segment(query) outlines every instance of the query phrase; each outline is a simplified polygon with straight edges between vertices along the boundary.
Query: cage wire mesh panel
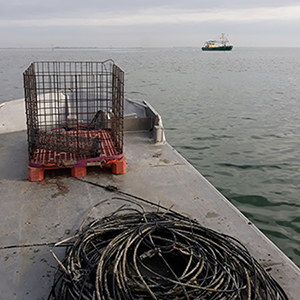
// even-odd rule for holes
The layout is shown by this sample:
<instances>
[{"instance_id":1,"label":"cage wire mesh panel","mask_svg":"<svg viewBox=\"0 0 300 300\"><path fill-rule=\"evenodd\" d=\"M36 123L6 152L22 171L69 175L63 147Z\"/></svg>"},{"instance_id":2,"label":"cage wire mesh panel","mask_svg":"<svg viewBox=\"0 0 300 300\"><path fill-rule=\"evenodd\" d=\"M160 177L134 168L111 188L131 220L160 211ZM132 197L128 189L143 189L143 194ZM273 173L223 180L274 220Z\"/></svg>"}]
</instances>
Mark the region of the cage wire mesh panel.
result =
<instances>
[{"instance_id":1,"label":"cage wire mesh panel","mask_svg":"<svg viewBox=\"0 0 300 300\"><path fill-rule=\"evenodd\" d=\"M29 165L36 167L43 166L54 166L68 164L86 165L87 162L102 161L123 157L123 126L124 72L110 60L102 62L33 62L23 74L26 109L29 161Z\"/></svg>"}]
</instances>

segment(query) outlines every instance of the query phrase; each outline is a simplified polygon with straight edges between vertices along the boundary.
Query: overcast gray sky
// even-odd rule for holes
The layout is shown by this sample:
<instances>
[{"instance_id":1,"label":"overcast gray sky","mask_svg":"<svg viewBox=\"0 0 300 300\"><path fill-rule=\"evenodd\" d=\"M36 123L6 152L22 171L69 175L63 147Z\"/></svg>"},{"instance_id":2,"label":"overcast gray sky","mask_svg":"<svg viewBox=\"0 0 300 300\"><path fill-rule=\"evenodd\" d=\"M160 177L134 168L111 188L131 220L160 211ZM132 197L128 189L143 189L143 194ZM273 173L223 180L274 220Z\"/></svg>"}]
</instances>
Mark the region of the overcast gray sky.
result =
<instances>
[{"instance_id":1,"label":"overcast gray sky","mask_svg":"<svg viewBox=\"0 0 300 300\"><path fill-rule=\"evenodd\" d=\"M53 46L80 47L170 47L193 46L200 47L206 39L214 38L223 32L228 34L229 39L234 46L284 46L289 47L293 46L300 47L300 1L290 0L159 0L110 0L106 1L98 0L0 0L0 47L49 47Z\"/></svg>"}]
</instances>

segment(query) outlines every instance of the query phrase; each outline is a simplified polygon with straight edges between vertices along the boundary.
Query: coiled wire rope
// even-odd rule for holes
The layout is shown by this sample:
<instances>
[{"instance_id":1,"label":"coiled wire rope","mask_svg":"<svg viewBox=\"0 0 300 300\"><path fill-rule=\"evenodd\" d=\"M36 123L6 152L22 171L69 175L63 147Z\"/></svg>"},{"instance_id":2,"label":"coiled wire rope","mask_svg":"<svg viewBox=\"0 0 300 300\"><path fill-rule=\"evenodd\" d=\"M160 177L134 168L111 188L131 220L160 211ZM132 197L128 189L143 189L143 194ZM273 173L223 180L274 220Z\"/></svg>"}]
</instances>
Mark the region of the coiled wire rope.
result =
<instances>
[{"instance_id":1,"label":"coiled wire rope","mask_svg":"<svg viewBox=\"0 0 300 300\"><path fill-rule=\"evenodd\" d=\"M258 299L288 299L285 293L279 285L250 254L244 246L234 238L214 231L204 227L195 221L172 211L147 211L140 205L136 207L129 207L125 204L111 214L85 225L86 219L75 236L58 244L69 243L65 258L59 262L52 290L48 298L61 300L78 299L108 300L117 299L178 299L209 299L213 300L220 299ZM131 200L114 197L114 200L121 200L132 204Z\"/></svg>"}]
</instances>

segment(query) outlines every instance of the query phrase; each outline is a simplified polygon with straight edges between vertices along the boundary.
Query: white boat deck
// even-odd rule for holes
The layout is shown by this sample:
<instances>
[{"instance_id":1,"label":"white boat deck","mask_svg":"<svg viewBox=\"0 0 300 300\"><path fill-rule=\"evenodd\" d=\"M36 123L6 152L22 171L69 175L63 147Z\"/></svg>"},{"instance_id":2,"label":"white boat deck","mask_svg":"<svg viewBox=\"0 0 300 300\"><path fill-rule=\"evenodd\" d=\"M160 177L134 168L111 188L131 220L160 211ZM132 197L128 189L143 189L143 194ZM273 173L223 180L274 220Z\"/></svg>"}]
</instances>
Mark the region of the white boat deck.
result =
<instances>
[{"instance_id":1,"label":"white boat deck","mask_svg":"<svg viewBox=\"0 0 300 300\"><path fill-rule=\"evenodd\" d=\"M127 172L123 175L113 175L107 168L90 167L83 181L71 177L71 171L67 169L63 170L45 171L45 179L41 182L29 182L27 178L28 160L24 104L22 99L6 103L0 110L0 188L1 208L0 212L1 240L0 246L1 264L0 299L46 299L50 291L54 272L57 263L50 252L51 247L44 244L57 242L72 235L79 227L88 211L98 202L115 196L125 197L115 192L111 192L84 181L92 182L104 186L109 185L116 186L120 191L152 202L174 210L199 221L201 225L235 237L245 245L253 256L264 266L282 287L290 299L299 299L300 270L268 239L173 148L167 142L163 142L163 136L161 120L144 102L129 103L125 110L128 117L126 124L125 144L124 151L127 162ZM113 201L100 213L104 215L117 207ZM58 257L63 257L64 248L55 248L54 250ZM47 183L56 183L67 188L61 191L56 184L44 184ZM135 200L146 207L151 206L140 200ZM156 129L149 132L149 126ZM136 117L142 117L139 122Z\"/></svg>"}]
</instances>

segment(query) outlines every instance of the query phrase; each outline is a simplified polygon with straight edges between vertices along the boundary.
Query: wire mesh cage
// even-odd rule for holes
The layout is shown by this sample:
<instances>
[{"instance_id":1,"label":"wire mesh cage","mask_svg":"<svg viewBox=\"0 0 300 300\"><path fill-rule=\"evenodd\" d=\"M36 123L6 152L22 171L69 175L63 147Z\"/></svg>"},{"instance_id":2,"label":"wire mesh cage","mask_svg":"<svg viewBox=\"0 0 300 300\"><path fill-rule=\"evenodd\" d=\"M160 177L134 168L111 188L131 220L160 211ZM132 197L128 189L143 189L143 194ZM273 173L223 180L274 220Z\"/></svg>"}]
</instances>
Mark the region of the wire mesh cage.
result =
<instances>
[{"instance_id":1,"label":"wire mesh cage","mask_svg":"<svg viewBox=\"0 0 300 300\"><path fill-rule=\"evenodd\" d=\"M88 162L109 160L123 157L123 128L124 72L110 60L102 62L33 62L23 74L26 110L29 159L29 165L36 167L68 164L84 165Z\"/></svg>"}]
</instances>

